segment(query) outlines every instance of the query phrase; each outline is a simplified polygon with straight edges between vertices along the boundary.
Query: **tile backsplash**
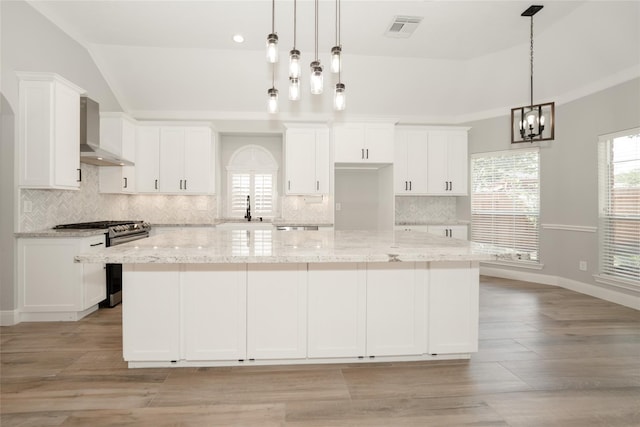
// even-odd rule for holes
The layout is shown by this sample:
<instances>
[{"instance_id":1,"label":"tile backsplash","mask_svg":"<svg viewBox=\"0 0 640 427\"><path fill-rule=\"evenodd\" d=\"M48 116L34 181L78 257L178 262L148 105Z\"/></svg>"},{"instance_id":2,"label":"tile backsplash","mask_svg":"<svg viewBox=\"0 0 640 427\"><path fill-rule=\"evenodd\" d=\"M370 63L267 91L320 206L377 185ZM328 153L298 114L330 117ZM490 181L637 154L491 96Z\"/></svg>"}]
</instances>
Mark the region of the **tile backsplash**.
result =
<instances>
[{"instance_id":1,"label":"tile backsplash","mask_svg":"<svg viewBox=\"0 0 640 427\"><path fill-rule=\"evenodd\" d=\"M281 200L281 217L289 221L296 222L323 223L326 222L333 222L333 197L329 195L323 195L321 196L284 196Z\"/></svg>"},{"instance_id":2,"label":"tile backsplash","mask_svg":"<svg viewBox=\"0 0 640 427\"><path fill-rule=\"evenodd\" d=\"M446 196L395 196L395 220L396 224L405 225L415 224L442 223L456 221L457 217L456 210L456 197Z\"/></svg>"},{"instance_id":3,"label":"tile backsplash","mask_svg":"<svg viewBox=\"0 0 640 427\"><path fill-rule=\"evenodd\" d=\"M50 228L58 224L104 220L141 220L157 224L204 224L212 222L217 216L217 205L216 196L188 196L103 194L98 192L98 166L81 164L83 180L79 191L25 189L20 191L20 231L32 231ZM24 212L25 204L31 204L31 212Z\"/></svg>"}]
</instances>

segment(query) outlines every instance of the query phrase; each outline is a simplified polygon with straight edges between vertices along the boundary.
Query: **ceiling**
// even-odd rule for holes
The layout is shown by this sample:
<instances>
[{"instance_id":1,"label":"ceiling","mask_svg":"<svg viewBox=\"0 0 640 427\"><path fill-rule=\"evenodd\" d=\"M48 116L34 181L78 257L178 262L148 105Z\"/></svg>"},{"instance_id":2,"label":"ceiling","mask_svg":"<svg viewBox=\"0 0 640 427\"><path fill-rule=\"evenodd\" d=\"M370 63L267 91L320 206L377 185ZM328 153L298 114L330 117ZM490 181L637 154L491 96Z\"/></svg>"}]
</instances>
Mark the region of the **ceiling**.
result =
<instances>
[{"instance_id":1,"label":"ceiling","mask_svg":"<svg viewBox=\"0 0 640 427\"><path fill-rule=\"evenodd\" d=\"M325 71L325 94L311 96L303 74L303 100L296 104L286 100L287 54L293 45L293 0L276 0L275 5L275 30L279 37L281 62L275 69L275 84L281 95L279 120L339 120L347 117L390 118L405 122L457 122L475 117L508 114L508 108L529 103L529 18L520 17L531 1L387 1L341 0L341 38L345 69L341 80L347 85L347 112L335 114L331 108L331 90L338 78ZM29 1L35 8L87 48L125 110L140 118L210 119L227 122L242 119L274 121L266 112L266 90L271 86L273 69L266 64L264 50L266 36L271 30L271 0L196 1L105 1L101 0L63 1ZM640 74L640 1L544 1L544 9L534 17L535 54L534 102L568 100ZM297 0L297 48L302 51L303 64L314 58L314 1ZM330 49L335 43L335 0L320 0L319 5L319 58L327 65ZM395 15L418 16L424 18L410 38L392 38L384 35ZM232 42L232 35L239 33L246 37L243 44Z\"/></svg>"}]
</instances>

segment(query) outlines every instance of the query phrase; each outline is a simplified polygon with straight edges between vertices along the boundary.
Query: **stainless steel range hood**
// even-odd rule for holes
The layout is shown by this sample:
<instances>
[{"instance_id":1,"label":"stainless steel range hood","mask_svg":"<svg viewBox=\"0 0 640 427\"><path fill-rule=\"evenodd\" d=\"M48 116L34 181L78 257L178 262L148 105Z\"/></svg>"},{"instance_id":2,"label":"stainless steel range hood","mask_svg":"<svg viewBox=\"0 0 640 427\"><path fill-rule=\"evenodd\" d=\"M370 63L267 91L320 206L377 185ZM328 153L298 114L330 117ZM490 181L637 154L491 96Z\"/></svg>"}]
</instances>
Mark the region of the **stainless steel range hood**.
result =
<instances>
[{"instance_id":1,"label":"stainless steel range hood","mask_svg":"<svg viewBox=\"0 0 640 427\"><path fill-rule=\"evenodd\" d=\"M99 105L97 102L87 97L80 97L81 106L80 129L80 162L101 166L131 166L135 164L130 161L122 159L118 156L105 150L100 147L100 128Z\"/></svg>"}]
</instances>

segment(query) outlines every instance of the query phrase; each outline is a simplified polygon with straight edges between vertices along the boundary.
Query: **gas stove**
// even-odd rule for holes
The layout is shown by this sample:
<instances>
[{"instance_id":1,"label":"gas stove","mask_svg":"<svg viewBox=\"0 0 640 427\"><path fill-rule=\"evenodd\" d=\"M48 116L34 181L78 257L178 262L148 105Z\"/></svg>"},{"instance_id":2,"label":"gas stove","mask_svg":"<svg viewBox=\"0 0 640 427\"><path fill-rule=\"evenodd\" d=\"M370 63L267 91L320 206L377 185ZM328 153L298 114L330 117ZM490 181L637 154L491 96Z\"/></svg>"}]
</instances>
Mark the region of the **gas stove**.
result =
<instances>
[{"instance_id":1,"label":"gas stove","mask_svg":"<svg viewBox=\"0 0 640 427\"><path fill-rule=\"evenodd\" d=\"M60 230L73 230L96 229L104 229L107 236L107 246L111 246L140 238L148 237L151 225L140 220L121 220L119 221L109 220L107 221L98 221L81 223L65 224L58 225L52 228Z\"/></svg>"}]
</instances>

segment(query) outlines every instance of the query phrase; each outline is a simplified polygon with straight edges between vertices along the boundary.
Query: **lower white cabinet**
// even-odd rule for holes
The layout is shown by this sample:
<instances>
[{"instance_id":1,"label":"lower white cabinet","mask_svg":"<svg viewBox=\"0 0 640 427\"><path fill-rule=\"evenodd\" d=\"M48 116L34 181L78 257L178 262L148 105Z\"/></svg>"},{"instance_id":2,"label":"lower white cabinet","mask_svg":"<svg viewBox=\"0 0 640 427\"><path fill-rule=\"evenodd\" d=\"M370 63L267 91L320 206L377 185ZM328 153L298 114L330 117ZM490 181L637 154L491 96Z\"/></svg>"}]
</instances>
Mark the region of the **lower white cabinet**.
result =
<instances>
[{"instance_id":1,"label":"lower white cabinet","mask_svg":"<svg viewBox=\"0 0 640 427\"><path fill-rule=\"evenodd\" d=\"M125 264L123 268L122 321L123 325L123 355L125 361L176 361L180 359L180 264Z\"/></svg>"},{"instance_id":2,"label":"lower white cabinet","mask_svg":"<svg viewBox=\"0 0 640 427\"><path fill-rule=\"evenodd\" d=\"M478 348L479 287L478 263L464 262L431 262L429 268L429 288L428 299L429 303L428 316L428 350L429 354L461 353L476 352Z\"/></svg>"},{"instance_id":3,"label":"lower white cabinet","mask_svg":"<svg viewBox=\"0 0 640 427\"><path fill-rule=\"evenodd\" d=\"M308 357L313 358L340 357L357 357L366 355L366 264L346 263L333 263L329 264L309 264L308 289Z\"/></svg>"},{"instance_id":4,"label":"lower white cabinet","mask_svg":"<svg viewBox=\"0 0 640 427\"><path fill-rule=\"evenodd\" d=\"M368 264L366 284L367 334L366 344L368 356L391 356L424 354L426 349L425 318L425 309L426 263L402 262L401 263L373 264Z\"/></svg>"},{"instance_id":5,"label":"lower white cabinet","mask_svg":"<svg viewBox=\"0 0 640 427\"><path fill-rule=\"evenodd\" d=\"M104 264L81 264L73 262L77 254L89 252L94 248L105 247L105 236L101 234L97 236L60 238L18 238L18 280L19 306L21 321L47 321L78 320L96 308L98 303L106 298L106 275Z\"/></svg>"},{"instance_id":6,"label":"lower white cabinet","mask_svg":"<svg viewBox=\"0 0 640 427\"><path fill-rule=\"evenodd\" d=\"M246 268L245 264L225 264L219 265L191 264L186 266L182 276L182 291L184 351L184 357L188 360L241 360L246 358L247 300Z\"/></svg>"},{"instance_id":7,"label":"lower white cabinet","mask_svg":"<svg viewBox=\"0 0 640 427\"><path fill-rule=\"evenodd\" d=\"M428 233L439 235L443 237L447 237L459 239L464 240L468 240L467 231L468 226L464 225L428 225Z\"/></svg>"},{"instance_id":8,"label":"lower white cabinet","mask_svg":"<svg viewBox=\"0 0 640 427\"><path fill-rule=\"evenodd\" d=\"M247 271L247 359L282 359L305 358L307 354L306 344L307 332L307 297L306 264L248 264Z\"/></svg>"}]
</instances>

